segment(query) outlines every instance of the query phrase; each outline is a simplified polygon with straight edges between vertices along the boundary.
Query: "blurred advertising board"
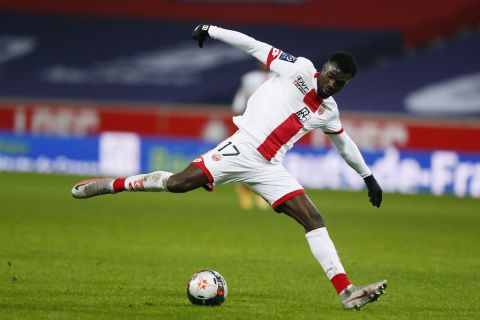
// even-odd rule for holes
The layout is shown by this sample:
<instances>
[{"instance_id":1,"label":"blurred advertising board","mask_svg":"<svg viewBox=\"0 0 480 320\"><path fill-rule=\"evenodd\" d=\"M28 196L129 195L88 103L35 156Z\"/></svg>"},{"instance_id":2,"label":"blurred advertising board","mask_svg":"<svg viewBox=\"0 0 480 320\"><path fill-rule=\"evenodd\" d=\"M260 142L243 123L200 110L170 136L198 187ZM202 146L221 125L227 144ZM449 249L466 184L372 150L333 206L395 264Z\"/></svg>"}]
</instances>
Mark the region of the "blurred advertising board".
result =
<instances>
[{"instance_id":1,"label":"blurred advertising board","mask_svg":"<svg viewBox=\"0 0 480 320\"><path fill-rule=\"evenodd\" d=\"M112 104L61 102L41 102L9 101L0 103L0 129L18 133L31 133L37 135L82 136L96 135L105 132L129 132L136 133L144 137L158 137L200 139L209 142L217 142L235 132L236 128L231 119L233 115L227 107L214 109L210 106L192 108L188 105L164 105L155 107L143 105L126 104ZM363 150L381 150L391 147L404 150L452 150L466 152L480 152L480 139L474 139L480 136L480 123L466 120L460 121L451 118L431 120L409 117L379 116L367 114L354 114L342 113L342 123L348 133ZM317 129L302 139L299 143L315 147L330 147L329 138Z\"/></svg>"},{"instance_id":2,"label":"blurred advertising board","mask_svg":"<svg viewBox=\"0 0 480 320\"><path fill-rule=\"evenodd\" d=\"M0 102L0 129L20 133L31 133L37 135L82 136L94 135L104 132L133 132L143 136L157 136L191 138L202 138L207 140L216 141L220 140L237 130L231 120L232 115L228 108L224 109L200 108L191 108L187 105L164 105L155 107L143 105L106 104L69 102Z\"/></svg>"},{"instance_id":3,"label":"blurred advertising board","mask_svg":"<svg viewBox=\"0 0 480 320\"><path fill-rule=\"evenodd\" d=\"M16 134L0 132L0 171L30 172L47 173L62 173L84 175L93 175L100 174L99 165L99 141L98 137L59 137L35 136L28 134Z\"/></svg>"},{"instance_id":4,"label":"blurred advertising board","mask_svg":"<svg viewBox=\"0 0 480 320\"><path fill-rule=\"evenodd\" d=\"M393 148L389 148L383 151L362 151L363 156L385 192L395 192L412 194L420 192L428 192L436 195L451 194L458 196L468 196L480 198L480 154L455 152L456 151L402 151ZM288 171L305 187L318 189L322 188L355 190L365 187L361 178L345 163L336 150L330 149L318 149L298 148L293 152L289 153L286 158L284 164Z\"/></svg>"},{"instance_id":5,"label":"blurred advertising board","mask_svg":"<svg viewBox=\"0 0 480 320\"><path fill-rule=\"evenodd\" d=\"M79 137L38 136L30 134L0 133L0 171L8 171L75 174L84 176L101 175L122 176L158 170L180 171L191 161L214 146L214 144L191 139L147 138L131 133L117 133L107 132L99 136ZM450 194L480 198L480 153L474 153L451 151L405 151L392 148L388 148L382 151L362 151L365 159L386 192L412 193L425 192L437 195ZM308 188L321 188L355 190L363 188L363 180L345 163L336 150L329 148L313 148L301 146L296 148L287 155L284 164L288 171L299 180L301 184Z\"/></svg>"},{"instance_id":6,"label":"blurred advertising board","mask_svg":"<svg viewBox=\"0 0 480 320\"><path fill-rule=\"evenodd\" d=\"M58 173L89 176L94 175L127 176L146 171L161 170L180 171L193 159L215 145L197 140L181 139L141 138L138 134L121 132L106 132L98 136L80 137L41 136L29 134L8 133L0 131L0 171L51 173Z\"/></svg>"}]
</instances>

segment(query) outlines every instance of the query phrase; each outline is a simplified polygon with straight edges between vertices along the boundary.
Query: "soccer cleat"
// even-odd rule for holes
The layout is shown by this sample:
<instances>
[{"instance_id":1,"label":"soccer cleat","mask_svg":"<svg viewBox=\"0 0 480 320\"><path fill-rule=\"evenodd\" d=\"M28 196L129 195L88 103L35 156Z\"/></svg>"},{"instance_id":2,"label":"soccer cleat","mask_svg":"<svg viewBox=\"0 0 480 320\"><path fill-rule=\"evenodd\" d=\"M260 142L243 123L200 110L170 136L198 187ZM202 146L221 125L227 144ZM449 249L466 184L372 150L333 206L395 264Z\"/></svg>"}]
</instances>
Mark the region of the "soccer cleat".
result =
<instances>
[{"instance_id":1,"label":"soccer cleat","mask_svg":"<svg viewBox=\"0 0 480 320\"><path fill-rule=\"evenodd\" d=\"M74 185L71 192L73 197L79 199L89 198L94 196L106 194L111 194L115 193L113 190L113 184L114 178L100 178L98 179L90 179L81 181Z\"/></svg>"},{"instance_id":2,"label":"soccer cleat","mask_svg":"<svg viewBox=\"0 0 480 320\"><path fill-rule=\"evenodd\" d=\"M353 285L345 289L340 295L340 300L344 308L348 310L352 309L355 310L360 310L365 304L379 300L380 295L384 294L387 286L387 280L381 280L381 281L365 286L355 286Z\"/></svg>"}]
</instances>

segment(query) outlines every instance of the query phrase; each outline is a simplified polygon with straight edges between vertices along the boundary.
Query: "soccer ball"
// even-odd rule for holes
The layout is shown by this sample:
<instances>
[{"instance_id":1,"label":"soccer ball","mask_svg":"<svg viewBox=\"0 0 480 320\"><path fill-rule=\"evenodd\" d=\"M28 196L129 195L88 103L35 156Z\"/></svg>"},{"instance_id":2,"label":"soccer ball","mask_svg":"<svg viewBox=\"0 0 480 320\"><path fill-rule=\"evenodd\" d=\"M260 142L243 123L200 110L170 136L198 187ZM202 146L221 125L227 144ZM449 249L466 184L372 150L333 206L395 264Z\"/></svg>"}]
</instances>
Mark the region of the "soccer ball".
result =
<instances>
[{"instance_id":1,"label":"soccer ball","mask_svg":"<svg viewBox=\"0 0 480 320\"><path fill-rule=\"evenodd\" d=\"M187 286L187 295L192 304L203 305L219 305L223 304L227 296L227 284L222 275L215 271L211 270L202 270L193 274Z\"/></svg>"}]
</instances>

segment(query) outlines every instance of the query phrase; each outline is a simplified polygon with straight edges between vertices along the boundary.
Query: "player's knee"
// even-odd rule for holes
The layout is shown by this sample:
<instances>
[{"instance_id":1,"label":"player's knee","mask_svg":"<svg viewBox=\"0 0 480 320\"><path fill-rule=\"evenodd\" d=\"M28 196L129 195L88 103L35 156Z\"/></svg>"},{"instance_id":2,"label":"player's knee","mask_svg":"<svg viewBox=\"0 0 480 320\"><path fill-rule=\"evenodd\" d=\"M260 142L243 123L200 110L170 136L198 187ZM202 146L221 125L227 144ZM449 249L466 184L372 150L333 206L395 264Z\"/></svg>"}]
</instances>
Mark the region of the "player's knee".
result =
<instances>
[{"instance_id":1,"label":"player's knee","mask_svg":"<svg viewBox=\"0 0 480 320\"><path fill-rule=\"evenodd\" d=\"M325 224L322 216L319 212L315 210L311 210L305 215L308 217L305 221L304 227L307 232L320 228L325 227Z\"/></svg>"},{"instance_id":2,"label":"player's knee","mask_svg":"<svg viewBox=\"0 0 480 320\"><path fill-rule=\"evenodd\" d=\"M294 207L283 204L273 209L279 213L283 213L291 217L304 227L307 232L313 230L320 228L325 226L323 218L319 212L313 207Z\"/></svg>"},{"instance_id":3,"label":"player's knee","mask_svg":"<svg viewBox=\"0 0 480 320\"><path fill-rule=\"evenodd\" d=\"M196 188L196 187L193 180L191 179L185 178L177 174L173 175L168 179L167 183L167 187L168 191L176 193L182 193L190 191Z\"/></svg>"}]
</instances>

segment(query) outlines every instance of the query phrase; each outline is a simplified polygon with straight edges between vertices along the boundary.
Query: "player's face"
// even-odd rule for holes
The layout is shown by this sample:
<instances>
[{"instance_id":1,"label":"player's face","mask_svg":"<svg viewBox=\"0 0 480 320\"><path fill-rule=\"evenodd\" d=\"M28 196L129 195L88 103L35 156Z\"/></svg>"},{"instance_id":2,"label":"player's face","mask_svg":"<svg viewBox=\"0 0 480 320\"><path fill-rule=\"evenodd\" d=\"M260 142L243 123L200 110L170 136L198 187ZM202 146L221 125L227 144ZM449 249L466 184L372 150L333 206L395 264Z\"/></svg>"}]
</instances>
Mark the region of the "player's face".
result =
<instances>
[{"instance_id":1,"label":"player's face","mask_svg":"<svg viewBox=\"0 0 480 320\"><path fill-rule=\"evenodd\" d=\"M320 74L317 79L317 96L323 99L327 98L333 95L343 89L348 82L353 78L352 74L342 72L338 66L337 62L327 62L323 67Z\"/></svg>"}]
</instances>

